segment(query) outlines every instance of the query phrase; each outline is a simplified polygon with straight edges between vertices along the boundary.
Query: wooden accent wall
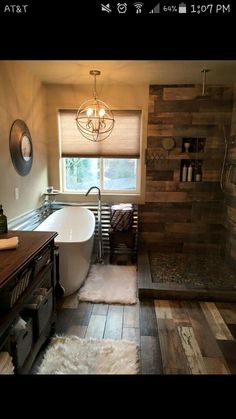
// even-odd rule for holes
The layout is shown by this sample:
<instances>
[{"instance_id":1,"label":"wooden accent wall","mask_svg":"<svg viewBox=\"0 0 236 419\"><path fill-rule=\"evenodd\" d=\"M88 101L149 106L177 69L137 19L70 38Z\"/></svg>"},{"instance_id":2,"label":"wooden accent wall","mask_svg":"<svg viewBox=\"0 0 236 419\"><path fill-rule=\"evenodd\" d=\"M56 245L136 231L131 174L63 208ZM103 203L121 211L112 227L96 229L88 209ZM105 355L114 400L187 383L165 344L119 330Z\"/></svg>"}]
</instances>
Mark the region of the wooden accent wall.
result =
<instances>
[{"instance_id":1,"label":"wooden accent wall","mask_svg":"<svg viewBox=\"0 0 236 419\"><path fill-rule=\"evenodd\" d=\"M225 196L225 223L224 223L226 230L226 250L225 255L228 262L235 268L236 264L236 202L236 86L235 84L234 94L233 113L232 111L231 129L230 136L227 136L228 146L228 151L226 160L224 180Z\"/></svg>"},{"instance_id":2,"label":"wooden accent wall","mask_svg":"<svg viewBox=\"0 0 236 419\"><path fill-rule=\"evenodd\" d=\"M149 113L147 138L146 189L146 204L139 206L139 235L141 242L146 244L148 248L163 251L175 251L186 252L199 251L218 252L225 243L224 239L225 235L223 194L220 188L220 176L224 153L224 143L222 125L224 125L227 135L229 135L231 122L233 99L233 87L225 86L214 86L208 87L209 99L197 99L196 96L201 94L201 87L196 85L170 85L166 86L152 85L149 92ZM191 158L203 159L203 177L201 182L180 182L180 171L181 160L187 155L182 152L182 141L184 137L205 138L205 144L204 153L194 153ZM176 147L169 152L169 157L167 160L167 153L162 147L162 140L165 136L175 138ZM151 158L158 155L162 158L158 159Z\"/></svg>"}]
</instances>

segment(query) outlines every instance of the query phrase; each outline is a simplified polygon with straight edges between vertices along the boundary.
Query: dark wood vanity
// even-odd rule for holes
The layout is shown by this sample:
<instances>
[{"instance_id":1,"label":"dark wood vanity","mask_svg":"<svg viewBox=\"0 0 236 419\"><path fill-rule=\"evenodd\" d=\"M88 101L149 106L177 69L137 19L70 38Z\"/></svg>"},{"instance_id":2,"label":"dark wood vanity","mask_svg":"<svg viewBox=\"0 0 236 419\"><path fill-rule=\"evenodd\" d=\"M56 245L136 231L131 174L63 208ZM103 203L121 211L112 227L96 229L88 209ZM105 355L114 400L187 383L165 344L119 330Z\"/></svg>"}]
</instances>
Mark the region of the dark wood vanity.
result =
<instances>
[{"instance_id":1,"label":"dark wood vanity","mask_svg":"<svg viewBox=\"0 0 236 419\"><path fill-rule=\"evenodd\" d=\"M11 231L6 234L1 234L0 239L5 239L16 236L20 237L18 249L6 250L0 250L0 352L8 352L12 358L15 374L26 374L30 372L33 363L41 347L52 333L54 332L56 316L55 291L56 284L54 264L54 239L58 234L55 232Z\"/></svg>"}]
</instances>

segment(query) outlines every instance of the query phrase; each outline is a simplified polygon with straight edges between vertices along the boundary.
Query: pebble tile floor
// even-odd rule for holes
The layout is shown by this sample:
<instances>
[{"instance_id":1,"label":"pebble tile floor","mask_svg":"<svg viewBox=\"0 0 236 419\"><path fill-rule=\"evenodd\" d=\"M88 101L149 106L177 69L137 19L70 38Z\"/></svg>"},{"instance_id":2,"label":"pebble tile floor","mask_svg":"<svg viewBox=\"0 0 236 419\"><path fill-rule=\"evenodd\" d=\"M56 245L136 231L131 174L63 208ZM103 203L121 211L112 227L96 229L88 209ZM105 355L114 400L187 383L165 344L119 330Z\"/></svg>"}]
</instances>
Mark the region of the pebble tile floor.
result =
<instances>
[{"instance_id":1,"label":"pebble tile floor","mask_svg":"<svg viewBox=\"0 0 236 419\"><path fill-rule=\"evenodd\" d=\"M176 253L164 253L150 252L149 259L150 257L150 266L153 282L159 283L164 282L171 282L181 284L189 284L198 286L207 285L219 287L230 288L236 289L236 273L217 255L203 255Z\"/></svg>"}]
</instances>

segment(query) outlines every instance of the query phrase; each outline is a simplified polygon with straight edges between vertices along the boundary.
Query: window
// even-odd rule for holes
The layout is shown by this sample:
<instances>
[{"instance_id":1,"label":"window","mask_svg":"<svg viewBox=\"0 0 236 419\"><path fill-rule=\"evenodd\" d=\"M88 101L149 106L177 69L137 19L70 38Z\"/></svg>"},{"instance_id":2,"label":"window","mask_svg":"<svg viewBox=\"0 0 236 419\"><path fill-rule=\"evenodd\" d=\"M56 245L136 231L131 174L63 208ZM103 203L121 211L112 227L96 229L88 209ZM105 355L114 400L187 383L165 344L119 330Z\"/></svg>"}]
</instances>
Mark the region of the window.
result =
<instances>
[{"instance_id":1,"label":"window","mask_svg":"<svg viewBox=\"0 0 236 419\"><path fill-rule=\"evenodd\" d=\"M132 191L137 189L136 181L137 165L137 159L117 159L103 159L103 189L106 190L124 190L124 191L128 190Z\"/></svg>"},{"instance_id":2,"label":"window","mask_svg":"<svg viewBox=\"0 0 236 419\"><path fill-rule=\"evenodd\" d=\"M100 159L96 158L63 158L63 178L64 184L63 191L84 191L88 189L91 185L95 185L101 188L100 175Z\"/></svg>"},{"instance_id":3,"label":"window","mask_svg":"<svg viewBox=\"0 0 236 419\"><path fill-rule=\"evenodd\" d=\"M132 193L137 193L139 188L138 187L139 176L138 175L138 159L117 159L95 158L63 158L63 190L66 192L76 192L74 191L82 192L87 191L91 185L98 186L103 192Z\"/></svg>"},{"instance_id":4,"label":"window","mask_svg":"<svg viewBox=\"0 0 236 419\"><path fill-rule=\"evenodd\" d=\"M140 188L140 166L139 162L140 152L140 135L141 115L141 111L114 111L115 123L114 130L107 140L97 143L91 142L81 136L75 124L76 110L61 110L59 113L59 128L62 163L62 170L63 190L66 192L79 192L83 193L88 190L91 186L98 186L104 193L138 193Z\"/></svg>"}]
</instances>

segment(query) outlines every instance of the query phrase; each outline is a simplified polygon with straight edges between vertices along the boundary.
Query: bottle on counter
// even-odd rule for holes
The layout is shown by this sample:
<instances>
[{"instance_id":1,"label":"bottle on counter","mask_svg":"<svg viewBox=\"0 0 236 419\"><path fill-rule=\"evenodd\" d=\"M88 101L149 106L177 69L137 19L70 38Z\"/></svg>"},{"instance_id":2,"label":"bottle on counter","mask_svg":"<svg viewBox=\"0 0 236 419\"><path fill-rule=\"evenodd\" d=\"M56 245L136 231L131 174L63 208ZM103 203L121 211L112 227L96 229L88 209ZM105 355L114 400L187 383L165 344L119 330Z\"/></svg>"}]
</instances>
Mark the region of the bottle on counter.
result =
<instances>
[{"instance_id":1,"label":"bottle on counter","mask_svg":"<svg viewBox=\"0 0 236 419\"><path fill-rule=\"evenodd\" d=\"M188 169L186 163L184 163L182 170L182 182L186 182L187 180L187 171Z\"/></svg>"},{"instance_id":2,"label":"bottle on counter","mask_svg":"<svg viewBox=\"0 0 236 419\"><path fill-rule=\"evenodd\" d=\"M3 213L3 209L1 203L0 206L0 234L6 233L8 232L7 219L6 215Z\"/></svg>"},{"instance_id":3,"label":"bottle on counter","mask_svg":"<svg viewBox=\"0 0 236 419\"><path fill-rule=\"evenodd\" d=\"M190 164L188 168L187 175L187 181L190 182L192 181L193 173L193 167L191 163Z\"/></svg>"}]
</instances>

